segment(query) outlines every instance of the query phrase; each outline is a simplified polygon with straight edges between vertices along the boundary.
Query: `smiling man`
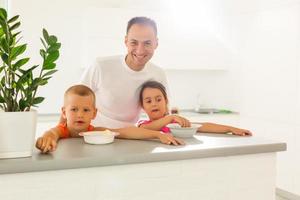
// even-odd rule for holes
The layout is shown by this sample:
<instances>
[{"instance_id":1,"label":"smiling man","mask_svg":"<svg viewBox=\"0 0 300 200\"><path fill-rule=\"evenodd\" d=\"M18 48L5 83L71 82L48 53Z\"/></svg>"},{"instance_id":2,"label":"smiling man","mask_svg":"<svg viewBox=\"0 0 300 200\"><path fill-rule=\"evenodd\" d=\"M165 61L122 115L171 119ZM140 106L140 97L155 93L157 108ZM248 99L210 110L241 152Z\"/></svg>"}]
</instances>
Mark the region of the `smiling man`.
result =
<instances>
[{"instance_id":1,"label":"smiling man","mask_svg":"<svg viewBox=\"0 0 300 200\"><path fill-rule=\"evenodd\" d=\"M159 67L149 62L153 55L158 45L157 30L156 22L146 17L135 17L128 22L125 40L125 44L127 48L127 55L123 56L116 56L101 58L97 58L94 64L86 70L81 79L81 83L90 87L96 93L96 105L99 111L96 118L93 122L93 125L100 126L104 126L110 128L120 128L134 125L138 120L141 109L139 102L139 97L140 87L145 81L154 80L160 82L167 88L167 81L164 71Z\"/></svg>"}]
</instances>

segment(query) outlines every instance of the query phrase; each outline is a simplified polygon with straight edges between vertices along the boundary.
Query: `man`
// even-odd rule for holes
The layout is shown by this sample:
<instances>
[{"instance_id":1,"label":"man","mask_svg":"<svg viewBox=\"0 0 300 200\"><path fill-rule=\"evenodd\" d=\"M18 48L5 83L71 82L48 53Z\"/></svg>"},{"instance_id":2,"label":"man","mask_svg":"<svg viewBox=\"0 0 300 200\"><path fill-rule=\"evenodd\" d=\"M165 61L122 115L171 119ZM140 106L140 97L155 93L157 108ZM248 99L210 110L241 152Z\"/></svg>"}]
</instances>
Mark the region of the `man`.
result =
<instances>
[{"instance_id":1,"label":"man","mask_svg":"<svg viewBox=\"0 0 300 200\"><path fill-rule=\"evenodd\" d=\"M139 104L139 97L140 87L145 81L154 80L160 82L167 87L167 82L165 74L163 70L157 66L149 62L153 55L155 50L158 46L157 31L156 23L151 19L144 17L135 17L128 22L127 29L127 33L125 37L125 44L127 48L127 56L116 56L96 59L96 61L91 67L86 70L81 79L81 83L90 87L96 93L96 105L99 111L96 118L93 123L95 126L104 126L110 128L120 128L128 126L131 126L137 122L140 113L141 107Z\"/></svg>"}]
</instances>

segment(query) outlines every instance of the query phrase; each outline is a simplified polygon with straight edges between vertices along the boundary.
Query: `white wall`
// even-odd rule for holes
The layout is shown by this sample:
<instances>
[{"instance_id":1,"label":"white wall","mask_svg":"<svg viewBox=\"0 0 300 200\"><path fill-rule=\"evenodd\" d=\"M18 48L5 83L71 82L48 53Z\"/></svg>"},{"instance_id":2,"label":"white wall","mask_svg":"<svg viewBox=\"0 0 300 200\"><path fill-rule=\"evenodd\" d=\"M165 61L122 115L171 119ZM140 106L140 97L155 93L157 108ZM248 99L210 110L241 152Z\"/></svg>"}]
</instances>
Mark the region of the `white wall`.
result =
<instances>
[{"instance_id":1,"label":"white wall","mask_svg":"<svg viewBox=\"0 0 300 200\"><path fill-rule=\"evenodd\" d=\"M5 0L0 0L0 7L1 7L6 9L7 7L7 1Z\"/></svg>"},{"instance_id":2,"label":"white wall","mask_svg":"<svg viewBox=\"0 0 300 200\"><path fill-rule=\"evenodd\" d=\"M299 156L300 144L300 139L299 135L300 127L300 67L300 0L288 1L264 0L262 1L248 1L247 7L240 7L228 17L235 37L235 47L238 51L242 69L240 74L241 92L241 112L244 120L243 122L246 127L251 127L255 134L265 136L287 142L288 146L288 151L283 153L279 153L277 186L288 191L300 195L300 160ZM239 6L238 1L234 5Z\"/></svg>"},{"instance_id":3,"label":"white wall","mask_svg":"<svg viewBox=\"0 0 300 200\"><path fill-rule=\"evenodd\" d=\"M218 108L229 109L233 110L238 111L240 110L239 103L240 105L239 92L240 90L237 77L234 74L236 73L232 70L166 70L167 75L170 86L170 90L172 99L171 104L179 107L180 108L187 108L192 109L198 106L206 107L211 108Z\"/></svg>"}]
</instances>

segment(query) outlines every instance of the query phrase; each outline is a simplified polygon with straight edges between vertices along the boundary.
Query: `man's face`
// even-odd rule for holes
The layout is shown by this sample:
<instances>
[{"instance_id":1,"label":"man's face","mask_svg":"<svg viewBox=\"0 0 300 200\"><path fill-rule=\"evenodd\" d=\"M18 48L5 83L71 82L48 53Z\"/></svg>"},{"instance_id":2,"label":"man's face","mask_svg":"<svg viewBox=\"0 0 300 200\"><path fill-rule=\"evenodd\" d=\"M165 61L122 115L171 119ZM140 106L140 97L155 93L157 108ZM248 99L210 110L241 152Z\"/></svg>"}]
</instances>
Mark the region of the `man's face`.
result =
<instances>
[{"instance_id":1,"label":"man's face","mask_svg":"<svg viewBox=\"0 0 300 200\"><path fill-rule=\"evenodd\" d=\"M127 49L128 53L126 58L126 62L132 70L138 71L142 70L147 62L151 59L158 44L158 40L155 33L154 29L151 26L147 25L137 24L133 24L129 30L128 33L125 38L125 42Z\"/></svg>"}]
</instances>

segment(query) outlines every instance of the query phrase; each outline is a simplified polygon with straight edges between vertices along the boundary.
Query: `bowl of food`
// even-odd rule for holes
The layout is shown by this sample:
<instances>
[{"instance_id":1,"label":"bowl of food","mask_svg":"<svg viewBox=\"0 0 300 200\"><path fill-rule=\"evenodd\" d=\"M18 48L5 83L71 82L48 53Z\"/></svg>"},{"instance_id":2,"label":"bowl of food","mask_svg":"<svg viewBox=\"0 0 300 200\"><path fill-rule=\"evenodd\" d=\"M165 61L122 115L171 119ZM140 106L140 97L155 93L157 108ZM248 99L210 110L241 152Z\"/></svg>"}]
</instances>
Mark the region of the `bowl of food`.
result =
<instances>
[{"instance_id":1,"label":"bowl of food","mask_svg":"<svg viewBox=\"0 0 300 200\"><path fill-rule=\"evenodd\" d=\"M109 131L110 130L106 130L102 131L93 131L83 132L79 134L84 137L84 141L89 144L105 144L112 143L114 141L114 137L118 135L117 133Z\"/></svg>"},{"instance_id":2,"label":"bowl of food","mask_svg":"<svg viewBox=\"0 0 300 200\"><path fill-rule=\"evenodd\" d=\"M169 127L172 135L176 137L185 138L193 137L197 132L197 129L202 125L198 124L192 124L191 127L182 127L178 124L177 123L173 123L166 126Z\"/></svg>"}]
</instances>

